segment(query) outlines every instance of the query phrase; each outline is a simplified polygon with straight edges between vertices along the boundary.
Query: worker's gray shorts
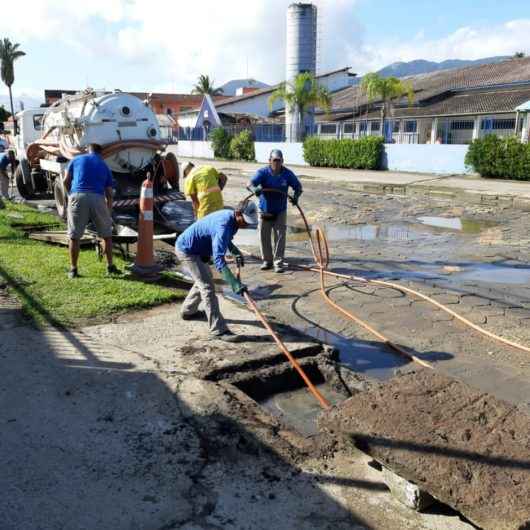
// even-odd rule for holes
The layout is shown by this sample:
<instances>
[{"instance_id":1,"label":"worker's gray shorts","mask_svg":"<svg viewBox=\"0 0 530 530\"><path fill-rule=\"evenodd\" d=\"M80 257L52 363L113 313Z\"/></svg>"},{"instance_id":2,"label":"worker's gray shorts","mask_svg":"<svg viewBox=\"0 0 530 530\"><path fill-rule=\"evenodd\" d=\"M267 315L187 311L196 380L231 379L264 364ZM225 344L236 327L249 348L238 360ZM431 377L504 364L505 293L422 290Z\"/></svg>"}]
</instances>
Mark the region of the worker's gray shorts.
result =
<instances>
[{"instance_id":1,"label":"worker's gray shorts","mask_svg":"<svg viewBox=\"0 0 530 530\"><path fill-rule=\"evenodd\" d=\"M81 239L90 220L94 223L98 234L102 238L110 238L112 235L112 219L105 200L105 196L95 193L74 193L68 196L68 234L70 239Z\"/></svg>"},{"instance_id":2,"label":"worker's gray shorts","mask_svg":"<svg viewBox=\"0 0 530 530\"><path fill-rule=\"evenodd\" d=\"M5 198L9 198L9 178L8 174L6 170L0 169L0 196Z\"/></svg>"}]
</instances>

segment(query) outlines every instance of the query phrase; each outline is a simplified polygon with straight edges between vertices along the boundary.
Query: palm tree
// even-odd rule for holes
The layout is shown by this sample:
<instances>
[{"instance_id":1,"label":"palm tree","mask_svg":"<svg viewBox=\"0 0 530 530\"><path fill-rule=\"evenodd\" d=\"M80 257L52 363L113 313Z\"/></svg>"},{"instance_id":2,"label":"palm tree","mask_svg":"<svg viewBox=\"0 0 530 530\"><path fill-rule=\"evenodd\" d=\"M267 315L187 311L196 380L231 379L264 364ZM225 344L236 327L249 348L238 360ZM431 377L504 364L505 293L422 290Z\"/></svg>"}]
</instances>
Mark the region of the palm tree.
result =
<instances>
[{"instance_id":1,"label":"palm tree","mask_svg":"<svg viewBox=\"0 0 530 530\"><path fill-rule=\"evenodd\" d=\"M192 94L198 94L214 96L222 95L224 91L220 88L214 88L214 83L213 79L210 79L208 75L199 75L198 81L192 90Z\"/></svg>"},{"instance_id":2,"label":"palm tree","mask_svg":"<svg viewBox=\"0 0 530 530\"><path fill-rule=\"evenodd\" d=\"M368 73L363 78L360 87L361 92L366 95L369 103L378 98L382 101L381 114L381 131L384 137L384 124L386 115L391 114L393 109L393 105L394 101L407 95L408 104L412 105L414 98L414 91L412 85L395 77L382 77L376 73Z\"/></svg>"},{"instance_id":3,"label":"palm tree","mask_svg":"<svg viewBox=\"0 0 530 530\"><path fill-rule=\"evenodd\" d=\"M291 111L295 116L295 120L293 124L293 135L296 142L301 139L300 129L304 121L305 114L310 107L318 106L329 112L331 105L331 96L328 90L324 87L320 86L312 73L306 72L297 75L292 82L285 82L281 84L272 93L268 100L270 110L276 101L283 100L286 106L286 114Z\"/></svg>"},{"instance_id":4,"label":"palm tree","mask_svg":"<svg viewBox=\"0 0 530 530\"><path fill-rule=\"evenodd\" d=\"M20 57L27 55L23 51L18 49L19 45L18 43L12 43L7 37L0 41L0 58L1 64L0 75L2 80L8 88L9 92L11 111L14 120L14 108L13 104L12 91L11 87L14 82L14 62ZM17 135L17 128L16 121L14 121L14 134Z\"/></svg>"}]
</instances>

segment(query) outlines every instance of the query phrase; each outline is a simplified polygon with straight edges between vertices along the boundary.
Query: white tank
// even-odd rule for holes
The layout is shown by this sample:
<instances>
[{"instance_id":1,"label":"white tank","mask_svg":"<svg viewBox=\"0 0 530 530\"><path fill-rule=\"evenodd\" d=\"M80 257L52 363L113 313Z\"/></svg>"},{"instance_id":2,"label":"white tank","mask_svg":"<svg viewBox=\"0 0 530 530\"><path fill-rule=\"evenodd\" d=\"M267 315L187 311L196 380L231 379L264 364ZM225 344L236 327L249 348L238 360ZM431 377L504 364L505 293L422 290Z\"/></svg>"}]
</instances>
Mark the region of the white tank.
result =
<instances>
[{"instance_id":1,"label":"white tank","mask_svg":"<svg viewBox=\"0 0 530 530\"><path fill-rule=\"evenodd\" d=\"M286 80L291 82L298 73L305 72L316 73L317 41L317 7L310 3L293 3L288 7L287 14L286 64Z\"/></svg>"},{"instance_id":2,"label":"white tank","mask_svg":"<svg viewBox=\"0 0 530 530\"><path fill-rule=\"evenodd\" d=\"M316 75L317 41L317 7L310 3L293 3L288 7L287 14L286 64L286 81L291 82L299 73L306 72ZM285 117L287 141L298 141L300 137L299 125L296 119L297 108L286 108ZM305 125L311 125L313 120L308 113L305 118Z\"/></svg>"},{"instance_id":3,"label":"white tank","mask_svg":"<svg viewBox=\"0 0 530 530\"><path fill-rule=\"evenodd\" d=\"M62 152L74 154L92 142L102 145L117 144L117 149L104 158L112 171L124 173L144 168L151 160L156 151L156 143L160 141L160 128L155 114L144 102L135 96L117 91L111 94L99 95L92 91L71 96L66 96L47 110L44 118L42 143L59 145ZM139 142L133 146L127 147L127 141ZM125 142L120 150L118 142Z\"/></svg>"}]
</instances>

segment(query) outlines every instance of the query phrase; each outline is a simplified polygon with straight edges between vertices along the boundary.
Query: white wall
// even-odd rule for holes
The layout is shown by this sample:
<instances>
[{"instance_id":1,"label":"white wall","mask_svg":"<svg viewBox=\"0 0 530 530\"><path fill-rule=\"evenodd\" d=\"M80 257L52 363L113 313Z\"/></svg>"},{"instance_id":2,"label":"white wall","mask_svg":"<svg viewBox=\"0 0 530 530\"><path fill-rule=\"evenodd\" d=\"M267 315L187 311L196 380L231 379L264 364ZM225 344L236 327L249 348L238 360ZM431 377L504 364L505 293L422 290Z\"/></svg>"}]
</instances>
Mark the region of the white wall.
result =
<instances>
[{"instance_id":1,"label":"white wall","mask_svg":"<svg viewBox=\"0 0 530 530\"><path fill-rule=\"evenodd\" d=\"M272 93L268 91L268 93L252 97L236 102L224 105L220 103L216 104L217 111L222 113L226 112L228 113L232 112L253 114L258 115L263 117L267 117L271 111L269 110L268 99ZM283 108L283 100L278 100L272 107L273 111Z\"/></svg>"},{"instance_id":2,"label":"white wall","mask_svg":"<svg viewBox=\"0 0 530 530\"><path fill-rule=\"evenodd\" d=\"M211 142L193 141L183 141L179 140L177 145L172 145L167 148L167 152L173 152L177 157L205 158L208 159L213 159L214 155Z\"/></svg>"},{"instance_id":3,"label":"white wall","mask_svg":"<svg viewBox=\"0 0 530 530\"><path fill-rule=\"evenodd\" d=\"M384 168L393 171L399 171L438 174L463 174L472 172L465 165L464 160L469 146L463 145L456 145L386 144L383 162ZM286 165L293 165L308 166L303 158L303 147L301 143L281 143L255 142L256 161L267 164L271 149L282 149ZM214 159L210 142L188 141L179 141L178 145L169 147L168 150L173 152L179 157L192 157Z\"/></svg>"},{"instance_id":4,"label":"white wall","mask_svg":"<svg viewBox=\"0 0 530 530\"><path fill-rule=\"evenodd\" d=\"M302 143L284 143L278 142L274 143L264 142L255 142L255 147L256 161L267 163L269 160L269 156L272 149L280 149L283 154L285 163L288 165L307 165L303 158L303 148Z\"/></svg>"},{"instance_id":5,"label":"white wall","mask_svg":"<svg viewBox=\"0 0 530 530\"><path fill-rule=\"evenodd\" d=\"M468 149L467 145L408 144L385 144L384 167L389 170L439 174L458 174L471 173L471 170L466 168L464 161Z\"/></svg>"}]
</instances>

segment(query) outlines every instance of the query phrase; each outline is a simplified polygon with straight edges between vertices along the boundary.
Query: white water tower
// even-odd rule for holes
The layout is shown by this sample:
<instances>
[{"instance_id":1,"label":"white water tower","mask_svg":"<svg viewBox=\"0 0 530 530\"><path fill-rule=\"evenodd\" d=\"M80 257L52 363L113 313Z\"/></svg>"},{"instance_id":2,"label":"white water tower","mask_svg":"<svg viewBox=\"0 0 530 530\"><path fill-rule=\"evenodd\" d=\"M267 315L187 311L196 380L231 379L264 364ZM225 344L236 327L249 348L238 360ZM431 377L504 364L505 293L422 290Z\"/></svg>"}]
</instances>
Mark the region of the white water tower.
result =
<instances>
[{"instance_id":1,"label":"white water tower","mask_svg":"<svg viewBox=\"0 0 530 530\"><path fill-rule=\"evenodd\" d=\"M286 81L292 82L298 73L309 72L316 75L317 45L317 6L311 3L293 3L288 7L287 14L286 64ZM298 109L286 108L285 117L287 141L296 141L298 136L296 114ZM312 125L314 119L311 111L305 116L304 126Z\"/></svg>"}]
</instances>

